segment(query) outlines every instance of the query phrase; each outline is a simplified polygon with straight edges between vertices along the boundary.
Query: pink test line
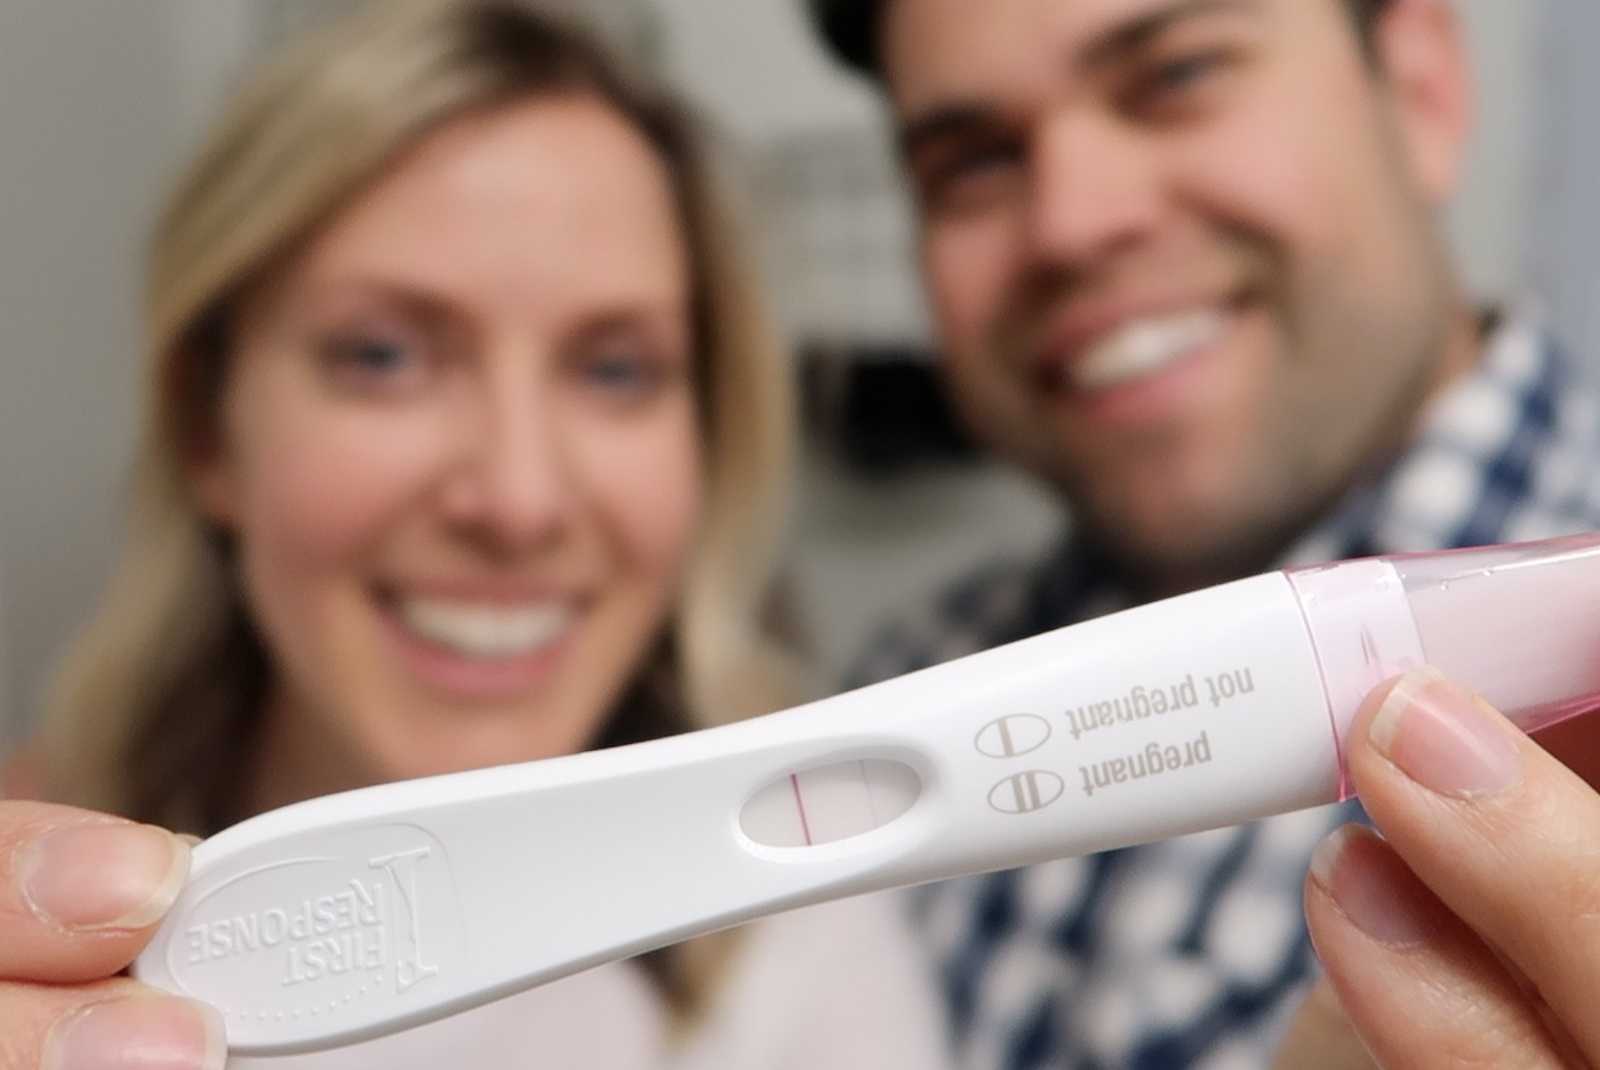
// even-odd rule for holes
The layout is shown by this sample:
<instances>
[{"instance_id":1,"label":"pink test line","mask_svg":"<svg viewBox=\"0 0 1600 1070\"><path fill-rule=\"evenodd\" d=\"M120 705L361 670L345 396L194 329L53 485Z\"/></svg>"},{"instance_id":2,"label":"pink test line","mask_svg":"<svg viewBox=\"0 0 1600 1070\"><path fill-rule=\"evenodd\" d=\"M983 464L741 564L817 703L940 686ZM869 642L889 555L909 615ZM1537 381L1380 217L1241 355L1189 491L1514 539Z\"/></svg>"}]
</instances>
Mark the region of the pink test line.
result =
<instances>
[{"instance_id":1,"label":"pink test line","mask_svg":"<svg viewBox=\"0 0 1600 1070\"><path fill-rule=\"evenodd\" d=\"M812 845L812 838L798 781L798 774L791 774L790 778L805 841L808 846Z\"/></svg>"}]
</instances>

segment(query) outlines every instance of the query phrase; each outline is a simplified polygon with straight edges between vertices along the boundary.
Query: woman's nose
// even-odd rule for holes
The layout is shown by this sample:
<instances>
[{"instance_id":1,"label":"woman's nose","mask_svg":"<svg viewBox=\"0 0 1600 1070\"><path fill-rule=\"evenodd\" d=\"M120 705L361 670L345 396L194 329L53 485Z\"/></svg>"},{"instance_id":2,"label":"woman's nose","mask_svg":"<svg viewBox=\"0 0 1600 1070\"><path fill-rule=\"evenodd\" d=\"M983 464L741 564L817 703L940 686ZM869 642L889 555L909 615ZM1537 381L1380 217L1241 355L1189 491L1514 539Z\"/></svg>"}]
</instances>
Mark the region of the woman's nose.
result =
<instances>
[{"instance_id":1,"label":"woman's nose","mask_svg":"<svg viewBox=\"0 0 1600 1070\"><path fill-rule=\"evenodd\" d=\"M452 524L473 529L502 549L515 550L555 540L570 519L575 499L569 462L570 444L564 439L550 401L525 387L487 391L484 401L459 415L460 448L444 495L445 511Z\"/></svg>"}]
</instances>

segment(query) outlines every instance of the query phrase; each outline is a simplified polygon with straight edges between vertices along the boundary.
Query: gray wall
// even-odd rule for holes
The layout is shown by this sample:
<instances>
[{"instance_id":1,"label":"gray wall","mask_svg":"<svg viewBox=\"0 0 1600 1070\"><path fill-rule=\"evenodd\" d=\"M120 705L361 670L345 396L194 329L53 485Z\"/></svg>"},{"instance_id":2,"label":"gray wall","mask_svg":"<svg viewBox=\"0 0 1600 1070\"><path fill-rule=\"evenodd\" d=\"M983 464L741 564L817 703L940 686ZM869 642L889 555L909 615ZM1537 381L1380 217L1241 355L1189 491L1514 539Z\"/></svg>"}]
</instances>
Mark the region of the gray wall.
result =
<instances>
[{"instance_id":1,"label":"gray wall","mask_svg":"<svg viewBox=\"0 0 1600 1070\"><path fill-rule=\"evenodd\" d=\"M1575 351L1588 357L1592 368L1600 358L1600 207L1595 196L1600 187L1600 122L1594 115L1594 102L1600 99L1600 66L1594 62L1594 43L1600 40L1600 6L1589 0L1546 0L1555 6L1543 26L1538 68L1548 73L1547 103L1538 123L1543 162L1533 187L1535 245L1528 272Z\"/></svg>"},{"instance_id":2,"label":"gray wall","mask_svg":"<svg viewBox=\"0 0 1600 1070\"><path fill-rule=\"evenodd\" d=\"M129 3L112 0L8 0L0 6L0 503L0 712L23 710L64 637L94 599L113 549L137 388L139 255L152 206L209 103L201 86L220 75L234 41L225 5L199 0Z\"/></svg>"}]
</instances>

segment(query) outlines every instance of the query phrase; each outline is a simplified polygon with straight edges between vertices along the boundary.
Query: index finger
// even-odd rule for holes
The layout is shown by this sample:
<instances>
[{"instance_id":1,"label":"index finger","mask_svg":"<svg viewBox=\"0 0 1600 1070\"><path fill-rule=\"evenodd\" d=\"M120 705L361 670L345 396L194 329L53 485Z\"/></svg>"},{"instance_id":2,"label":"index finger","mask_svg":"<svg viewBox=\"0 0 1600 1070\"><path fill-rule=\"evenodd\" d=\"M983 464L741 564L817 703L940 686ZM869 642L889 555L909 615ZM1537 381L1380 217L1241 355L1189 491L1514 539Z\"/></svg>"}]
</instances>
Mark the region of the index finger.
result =
<instances>
[{"instance_id":1,"label":"index finger","mask_svg":"<svg viewBox=\"0 0 1600 1070\"><path fill-rule=\"evenodd\" d=\"M1593 1014L1593 994L1600 989L1600 796L1487 704L1432 672L1412 674L1374 696L1358 717L1350 749L1351 772L1365 808L1408 867L1461 920L1533 982L1544 1001L1591 1061L1600 1062L1600 1017Z\"/></svg>"},{"instance_id":2,"label":"index finger","mask_svg":"<svg viewBox=\"0 0 1600 1070\"><path fill-rule=\"evenodd\" d=\"M177 837L159 828L84 810L34 802L0 801L0 979L58 983L82 982L116 974L137 955L174 901L188 874L189 847Z\"/></svg>"}]
</instances>

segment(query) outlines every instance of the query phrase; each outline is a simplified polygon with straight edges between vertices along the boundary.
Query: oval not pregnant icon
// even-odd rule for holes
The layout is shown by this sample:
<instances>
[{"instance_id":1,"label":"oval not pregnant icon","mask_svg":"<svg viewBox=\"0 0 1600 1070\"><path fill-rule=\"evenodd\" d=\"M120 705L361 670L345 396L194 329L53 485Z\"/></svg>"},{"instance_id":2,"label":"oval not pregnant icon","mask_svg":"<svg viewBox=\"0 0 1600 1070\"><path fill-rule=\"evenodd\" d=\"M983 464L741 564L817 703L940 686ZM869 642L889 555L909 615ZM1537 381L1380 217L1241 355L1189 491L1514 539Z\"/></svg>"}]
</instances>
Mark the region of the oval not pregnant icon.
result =
<instances>
[{"instance_id":1,"label":"oval not pregnant icon","mask_svg":"<svg viewBox=\"0 0 1600 1070\"><path fill-rule=\"evenodd\" d=\"M976 735L976 746L980 753L991 758L1004 759L1026 755L1044 745L1051 736L1051 725L1042 717L1030 714L1015 714L998 718L984 726Z\"/></svg>"}]
</instances>

